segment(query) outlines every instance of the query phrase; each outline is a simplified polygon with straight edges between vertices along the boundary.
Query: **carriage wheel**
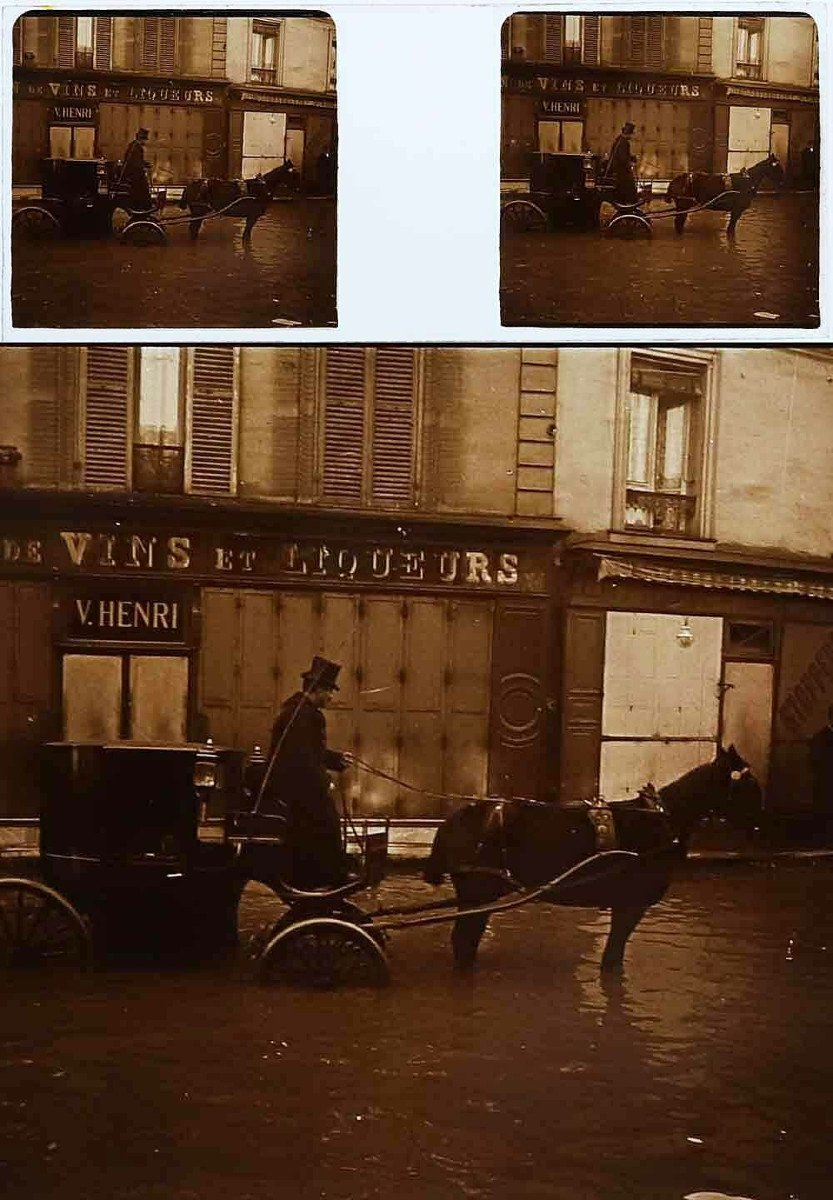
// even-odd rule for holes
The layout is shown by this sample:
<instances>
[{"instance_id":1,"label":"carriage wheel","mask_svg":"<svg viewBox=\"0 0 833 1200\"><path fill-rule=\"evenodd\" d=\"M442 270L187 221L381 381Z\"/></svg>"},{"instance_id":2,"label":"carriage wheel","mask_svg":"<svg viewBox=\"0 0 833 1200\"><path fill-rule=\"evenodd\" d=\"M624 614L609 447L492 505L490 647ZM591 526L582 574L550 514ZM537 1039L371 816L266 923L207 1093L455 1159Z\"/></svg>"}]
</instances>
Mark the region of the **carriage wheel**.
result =
<instances>
[{"instance_id":1,"label":"carriage wheel","mask_svg":"<svg viewBox=\"0 0 833 1200\"><path fill-rule=\"evenodd\" d=\"M514 200L507 203L501 210L501 229L508 233L539 232L545 229L547 225L547 218L543 210L531 201L523 200Z\"/></svg>"},{"instance_id":2,"label":"carriage wheel","mask_svg":"<svg viewBox=\"0 0 833 1200\"><path fill-rule=\"evenodd\" d=\"M58 892L35 880L9 878L0 880L0 969L48 965L66 966L81 969L90 965L92 954L92 942L88 925L75 908Z\"/></svg>"},{"instance_id":3,"label":"carriage wheel","mask_svg":"<svg viewBox=\"0 0 833 1200\"><path fill-rule=\"evenodd\" d=\"M162 226L154 220L142 219L128 221L121 234L121 241L128 244L145 246L150 245L164 245L167 241L167 236Z\"/></svg>"},{"instance_id":4,"label":"carriage wheel","mask_svg":"<svg viewBox=\"0 0 833 1200\"><path fill-rule=\"evenodd\" d=\"M113 232L120 238L131 219L129 211L117 205L113 210L111 220L111 227Z\"/></svg>"},{"instance_id":5,"label":"carriage wheel","mask_svg":"<svg viewBox=\"0 0 833 1200\"><path fill-rule=\"evenodd\" d=\"M258 963L258 973L262 982L287 984L292 986L331 989L339 987L381 987L389 982L389 973L387 960L380 946L368 932L350 922L332 918L311 918L291 925L277 933L264 948Z\"/></svg>"},{"instance_id":6,"label":"carriage wheel","mask_svg":"<svg viewBox=\"0 0 833 1200\"><path fill-rule=\"evenodd\" d=\"M650 220L643 215L636 213L624 213L616 216L605 226L605 235L610 236L616 236L629 239L652 236L652 228Z\"/></svg>"},{"instance_id":7,"label":"carriage wheel","mask_svg":"<svg viewBox=\"0 0 833 1200\"><path fill-rule=\"evenodd\" d=\"M49 241L54 240L59 236L60 228L57 218L47 209L37 206L28 206L18 210L13 214L11 227L13 239L21 241Z\"/></svg>"}]
</instances>

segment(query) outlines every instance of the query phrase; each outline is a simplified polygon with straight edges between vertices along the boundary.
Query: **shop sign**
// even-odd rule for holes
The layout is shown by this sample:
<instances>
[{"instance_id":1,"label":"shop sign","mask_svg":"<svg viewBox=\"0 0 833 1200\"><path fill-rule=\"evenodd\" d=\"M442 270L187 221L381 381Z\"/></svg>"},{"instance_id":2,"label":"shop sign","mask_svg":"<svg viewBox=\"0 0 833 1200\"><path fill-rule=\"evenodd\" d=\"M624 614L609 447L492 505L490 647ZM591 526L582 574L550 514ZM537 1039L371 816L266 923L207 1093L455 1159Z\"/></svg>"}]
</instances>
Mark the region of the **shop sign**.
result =
<instances>
[{"instance_id":1,"label":"shop sign","mask_svg":"<svg viewBox=\"0 0 833 1200\"><path fill-rule=\"evenodd\" d=\"M123 533L66 529L35 534L12 532L0 536L0 570L13 573L36 570L55 573L97 574L115 572L223 579L273 580L279 582L355 582L384 586L431 585L477 590L488 588L519 591L541 591L546 589L545 551L520 548L483 546L475 544L441 545L422 544L405 538L398 542L361 542L317 537L286 540L260 535L216 537L201 533Z\"/></svg>"},{"instance_id":2,"label":"shop sign","mask_svg":"<svg viewBox=\"0 0 833 1200\"><path fill-rule=\"evenodd\" d=\"M822 626L787 625L783 642L779 702L777 710L778 732L781 736L805 738L824 722L829 705L833 702L833 628Z\"/></svg>"},{"instance_id":3,"label":"shop sign","mask_svg":"<svg viewBox=\"0 0 833 1200\"><path fill-rule=\"evenodd\" d=\"M321 109L330 111L335 108L335 99L318 99L307 97L299 97L278 93L260 93L240 91L240 103L265 105L271 110L282 111L294 108L306 108Z\"/></svg>"},{"instance_id":4,"label":"shop sign","mask_svg":"<svg viewBox=\"0 0 833 1200\"><path fill-rule=\"evenodd\" d=\"M501 86L505 92L545 96L570 95L587 99L605 98L610 99L647 98L682 100L700 100L706 93L703 85L694 81L666 80L640 76L611 76L607 78L594 78L578 76L539 75L523 76L504 73Z\"/></svg>"},{"instance_id":5,"label":"shop sign","mask_svg":"<svg viewBox=\"0 0 833 1200\"><path fill-rule=\"evenodd\" d=\"M187 607L181 594L164 589L138 593L134 589L126 588L118 590L94 591L73 589L62 597L64 624L63 635L67 640L100 641L183 642Z\"/></svg>"},{"instance_id":6,"label":"shop sign","mask_svg":"<svg viewBox=\"0 0 833 1200\"><path fill-rule=\"evenodd\" d=\"M570 99L555 99L543 98L539 104L539 110L541 114L551 117L564 117L584 118L586 107L584 100Z\"/></svg>"},{"instance_id":7,"label":"shop sign","mask_svg":"<svg viewBox=\"0 0 833 1200\"><path fill-rule=\"evenodd\" d=\"M97 107L90 105L75 105L68 104L52 106L50 119L55 122L76 124L93 123L97 120Z\"/></svg>"},{"instance_id":8,"label":"shop sign","mask_svg":"<svg viewBox=\"0 0 833 1200\"><path fill-rule=\"evenodd\" d=\"M75 80L54 80L48 81L16 79L13 86L13 94L19 98L41 98L57 100L100 101L115 101L139 103L163 103L197 105L216 105L222 103L222 93L215 88L171 83L139 83L116 81L111 82Z\"/></svg>"}]
</instances>

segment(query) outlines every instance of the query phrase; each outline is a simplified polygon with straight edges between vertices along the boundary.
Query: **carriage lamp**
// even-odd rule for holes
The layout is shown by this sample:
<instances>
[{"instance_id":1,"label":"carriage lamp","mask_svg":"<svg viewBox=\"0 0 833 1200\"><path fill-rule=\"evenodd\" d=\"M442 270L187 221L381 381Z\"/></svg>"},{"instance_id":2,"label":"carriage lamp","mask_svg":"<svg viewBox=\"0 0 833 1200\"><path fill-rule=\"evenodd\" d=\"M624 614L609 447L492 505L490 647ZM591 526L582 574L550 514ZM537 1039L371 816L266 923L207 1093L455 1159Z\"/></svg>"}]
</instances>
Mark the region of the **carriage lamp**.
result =
<instances>
[{"instance_id":1,"label":"carriage lamp","mask_svg":"<svg viewBox=\"0 0 833 1200\"><path fill-rule=\"evenodd\" d=\"M199 822L204 823L207 817L209 793L218 786L217 756L210 741L198 751L194 767L193 782L199 802Z\"/></svg>"},{"instance_id":2,"label":"carriage lamp","mask_svg":"<svg viewBox=\"0 0 833 1200\"><path fill-rule=\"evenodd\" d=\"M689 619L685 617L676 635L676 638L681 647L686 648L692 645L694 639L694 635L689 623Z\"/></svg>"}]
</instances>

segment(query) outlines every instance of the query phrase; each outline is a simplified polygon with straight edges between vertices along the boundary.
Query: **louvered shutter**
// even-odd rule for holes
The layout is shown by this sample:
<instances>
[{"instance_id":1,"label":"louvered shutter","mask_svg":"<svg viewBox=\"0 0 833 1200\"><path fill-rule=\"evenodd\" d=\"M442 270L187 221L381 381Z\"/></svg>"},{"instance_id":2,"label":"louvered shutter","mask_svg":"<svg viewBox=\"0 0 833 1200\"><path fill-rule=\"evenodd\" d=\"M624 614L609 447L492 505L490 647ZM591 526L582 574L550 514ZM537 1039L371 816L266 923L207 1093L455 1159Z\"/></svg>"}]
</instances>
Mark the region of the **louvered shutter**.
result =
<instances>
[{"instance_id":1,"label":"louvered shutter","mask_svg":"<svg viewBox=\"0 0 833 1200\"><path fill-rule=\"evenodd\" d=\"M379 347L376 352L374 390L371 477L372 505L382 507L398 507L412 504L414 499L414 401L415 383L414 352L411 347Z\"/></svg>"},{"instance_id":2,"label":"louvered shutter","mask_svg":"<svg viewBox=\"0 0 833 1200\"><path fill-rule=\"evenodd\" d=\"M328 501L346 504L360 504L362 499L366 389L365 380L366 351L363 347L331 347L326 352L323 475L323 498Z\"/></svg>"},{"instance_id":3,"label":"louvered shutter","mask_svg":"<svg viewBox=\"0 0 833 1200\"><path fill-rule=\"evenodd\" d=\"M544 62L562 63L563 54L563 23L564 19L562 15L547 14L544 19Z\"/></svg>"},{"instance_id":4,"label":"louvered shutter","mask_svg":"<svg viewBox=\"0 0 833 1200\"><path fill-rule=\"evenodd\" d=\"M86 385L84 415L84 484L91 486L127 487L128 435L129 428L132 351L128 347L98 345L88 347L86 362Z\"/></svg>"},{"instance_id":5,"label":"louvered shutter","mask_svg":"<svg viewBox=\"0 0 833 1200\"><path fill-rule=\"evenodd\" d=\"M630 22L630 64L636 66L644 66L646 54L647 18L643 16L634 16L627 18Z\"/></svg>"},{"instance_id":6,"label":"louvered shutter","mask_svg":"<svg viewBox=\"0 0 833 1200\"><path fill-rule=\"evenodd\" d=\"M75 16L58 16L58 67L71 68L75 66Z\"/></svg>"},{"instance_id":7,"label":"louvered shutter","mask_svg":"<svg viewBox=\"0 0 833 1200\"><path fill-rule=\"evenodd\" d=\"M144 17L143 21L142 42L142 53L141 58L143 70L156 71L157 67L159 52L160 24L160 17Z\"/></svg>"},{"instance_id":8,"label":"louvered shutter","mask_svg":"<svg viewBox=\"0 0 833 1200\"><path fill-rule=\"evenodd\" d=\"M598 65L600 58L600 17L596 15L584 15L583 20L583 63L587 65Z\"/></svg>"},{"instance_id":9,"label":"louvered shutter","mask_svg":"<svg viewBox=\"0 0 833 1200\"><path fill-rule=\"evenodd\" d=\"M169 74L174 71L175 63L176 35L176 18L162 17L159 21L159 63L158 68L160 72Z\"/></svg>"},{"instance_id":10,"label":"louvered shutter","mask_svg":"<svg viewBox=\"0 0 833 1200\"><path fill-rule=\"evenodd\" d=\"M94 62L96 70L109 70L111 66L112 42L112 17L95 17L95 39Z\"/></svg>"},{"instance_id":11,"label":"louvered shutter","mask_svg":"<svg viewBox=\"0 0 833 1200\"><path fill-rule=\"evenodd\" d=\"M189 440L190 460L190 492L197 494L229 494L235 486L236 419L236 354L233 346L203 346L194 349L192 366Z\"/></svg>"},{"instance_id":12,"label":"louvered shutter","mask_svg":"<svg viewBox=\"0 0 833 1200\"><path fill-rule=\"evenodd\" d=\"M652 15L647 18L647 33L646 66L654 70L662 69L663 61L663 15Z\"/></svg>"}]
</instances>

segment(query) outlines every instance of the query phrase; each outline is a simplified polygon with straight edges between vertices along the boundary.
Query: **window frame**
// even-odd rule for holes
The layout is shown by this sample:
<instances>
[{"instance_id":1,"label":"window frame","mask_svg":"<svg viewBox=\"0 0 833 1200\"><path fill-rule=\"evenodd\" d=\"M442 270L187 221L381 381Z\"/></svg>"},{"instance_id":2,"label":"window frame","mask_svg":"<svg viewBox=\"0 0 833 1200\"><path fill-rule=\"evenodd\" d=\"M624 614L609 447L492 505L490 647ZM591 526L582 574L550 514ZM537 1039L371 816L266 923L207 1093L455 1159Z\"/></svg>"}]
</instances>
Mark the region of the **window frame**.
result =
<instances>
[{"instance_id":1,"label":"window frame","mask_svg":"<svg viewBox=\"0 0 833 1200\"><path fill-rule=\"evenodd\" d=\"M765 17L738 15L735 19L732 72L733 78L757 81L765 79L766 44L768 25ZM748 34L750 30L757 33L759 38L758 61L747 58L740 60L741 30Z\"/></svg>"},{"instance_id":2,"label":"window frame","mask_svg":"<svg viewBox=\"0 0 833 1200\"><path fill-rule=\"evenodd\" d=\"M716 397L719 359L716 352L679 347L673 350L645 348L618 350L617 391L614 455L613 488L611 507L612 531L628 536L653 537L663 541L674 539L692 541L711 539L713 530L714 460L713 448L716 430ZM689 478L694 480L693 491L683 481L679 492L675 489L667 494L695 496L694 510L686 530L672 530L627 524L627 494L629 490L643 491L649 495L663 494L664 489L643 486L630 480L630 405L632 370L635 363L643 363L650 368L661 372L664 367L699 377L701 390L698 405L696 445L691 445L693 431L691 415L687 420L688 432ZM654 426L649 443L649 455L656 459L659 430ZM657 464L654 460L653 483L657 481Z\"/></svg>"},{"instance_id":3,"label":"window frame","mask_svg":"<svg viewBox=\"0 0 833 1200\"><path fill-rule=\"evenodd\" d=\"M247 69L249 82L272 86L278 85L282 77L281 63L284 44L284 20L271 21L260 18L253 18L249 43L248 65ZM270 68L263 65L263 51L267 38L275 42L273 66ZM261 38L261 63L255 63L255 38Z\"/></svg>"}]
</instances>

